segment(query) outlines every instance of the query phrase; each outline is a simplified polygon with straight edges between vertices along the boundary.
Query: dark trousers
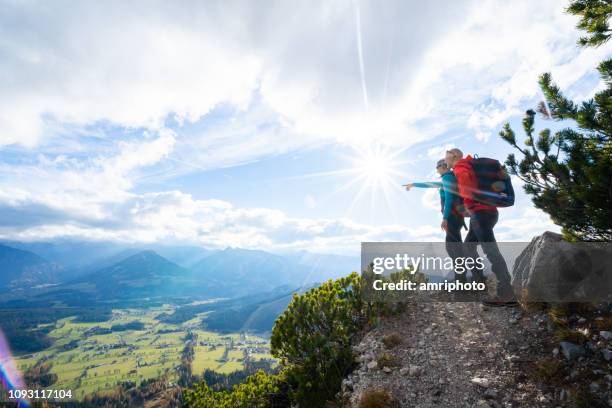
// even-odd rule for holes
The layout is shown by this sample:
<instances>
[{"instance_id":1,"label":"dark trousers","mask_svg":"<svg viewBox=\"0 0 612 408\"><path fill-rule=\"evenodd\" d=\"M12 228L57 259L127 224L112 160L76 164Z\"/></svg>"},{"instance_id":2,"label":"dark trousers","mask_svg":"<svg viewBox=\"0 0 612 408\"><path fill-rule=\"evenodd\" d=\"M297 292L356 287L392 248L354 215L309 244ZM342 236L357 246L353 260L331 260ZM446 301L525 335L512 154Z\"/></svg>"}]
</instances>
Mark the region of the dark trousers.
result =
<instances>
[{"instance_id":1,"label":"dark trousers","mask_svg":"<svg viewBox=\"0 0 612 408\"><path fill-rule=\"evenodd\" d=\"M479 255L477 249L479 243L482 247L483 251L492 266L492 270L497 279L497 294L500 296L505 296L512 293L509 274L507 265L497 245L494 234L493 229L497 222L499 216L497 211L479 211L473 213L470 218L469 229L468 233L465 239L465 256L476 259ZM484 274L482 268L475 268L471 271L475 281L484 281Z\"/></svg>"},{"instance_id":2,"label":"dark trousers","mask_svg":"<svg viewBox=\"0 0 612 408\"><path fill-rule=\"evenodd\" d=\"M462 246L461 228L464 224L464 219L451 216L448 221L448 226L445 239L446 245L446 250L449 256L454 262L457 258L464 257ZM465 283L466 281L466 272L460 273L455 272L455 280Z\"/></svg>"}]
</instances>

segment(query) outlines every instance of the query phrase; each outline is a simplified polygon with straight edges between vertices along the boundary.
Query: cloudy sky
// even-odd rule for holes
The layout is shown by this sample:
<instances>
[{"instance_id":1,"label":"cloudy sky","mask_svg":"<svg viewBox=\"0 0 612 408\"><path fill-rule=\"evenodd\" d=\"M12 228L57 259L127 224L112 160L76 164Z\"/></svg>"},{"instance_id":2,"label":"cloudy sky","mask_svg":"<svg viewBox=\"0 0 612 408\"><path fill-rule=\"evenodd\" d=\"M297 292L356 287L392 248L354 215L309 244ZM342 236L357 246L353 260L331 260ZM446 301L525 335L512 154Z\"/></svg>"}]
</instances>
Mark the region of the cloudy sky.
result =
<instances>
[{"instance_id":1,"label":"cloudy sky","mask_svg":"<svg viewBox=\"0 0 612 408\"><path fill-rule=\"evenodd\" d=\"M522 114L541 100L536 77L547 70L571 98L584 100L602 86L594 68L612 49L578 49L575 17L564 14L562 1L303 1L113 2L0 0L0 239L36 240L83 239L141 242L195 243L216 247L235 246L278 250L305 249L336 253L357 251L362 240L441 240L440 217L435 191L401 191L401 183L434 178L434 164L448 146L504 160L510 149L496 134L508 120L519 134ZM529 240L533 235L555 227L544 213L537 211L523 193L514 208L503 209L496 233L501 240ZM556 126L540 120L538 126Z\"/></svg>"}]
</instances>

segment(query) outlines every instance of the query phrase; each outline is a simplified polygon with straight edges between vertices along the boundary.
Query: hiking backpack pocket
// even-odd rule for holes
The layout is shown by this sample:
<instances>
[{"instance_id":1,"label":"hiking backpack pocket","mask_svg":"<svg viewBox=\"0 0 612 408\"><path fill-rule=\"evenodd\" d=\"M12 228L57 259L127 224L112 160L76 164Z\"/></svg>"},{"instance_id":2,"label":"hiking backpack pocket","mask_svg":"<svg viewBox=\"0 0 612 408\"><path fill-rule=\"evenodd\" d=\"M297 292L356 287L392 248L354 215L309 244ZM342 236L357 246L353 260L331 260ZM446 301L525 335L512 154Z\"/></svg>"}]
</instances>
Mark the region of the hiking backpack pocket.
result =
<instances>
[{"instance_id":1,"label":"hiking backpack pocket","mask_svg":"<svg viewBox=\"0 0 612 408\"><path fill-rule=\"evenodd\" d=\"M474 158L470 162L478 183L478 190L473 192L473 199L484 204L499 207L509 207L514 205L515 195L511 180L505 168L498 160L487 158Z\"/></svg>"}]
</instances>

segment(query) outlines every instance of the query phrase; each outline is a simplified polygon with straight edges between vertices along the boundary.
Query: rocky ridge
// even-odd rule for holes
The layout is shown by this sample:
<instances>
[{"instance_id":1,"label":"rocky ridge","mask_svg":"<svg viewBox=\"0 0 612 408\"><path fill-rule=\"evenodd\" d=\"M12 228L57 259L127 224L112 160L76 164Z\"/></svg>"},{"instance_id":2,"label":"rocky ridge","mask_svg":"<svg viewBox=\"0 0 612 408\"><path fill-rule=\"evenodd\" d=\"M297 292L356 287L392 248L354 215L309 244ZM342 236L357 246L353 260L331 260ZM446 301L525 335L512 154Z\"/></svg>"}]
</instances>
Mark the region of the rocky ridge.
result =
<instances>
[{"instance_id":1,"label":"rocky ridge","mask_svg":"<svg viewBox=\"0 0 612 408\"><path fill-rule=\"evenodd\" d=\"M464 303L425 303L409 305L408 310L395 317L383 319L377 327L365 334L354 347L359 367L343 382L341 396L348 407L480 407L562 407L579 406L583 401L589 406L612 406L612 364L612 333L591 328L585 332L585 344L565 340L559 341L557 325L546 311L541 309L529 312L519 308L490 308L476 302ZM591 325L593 321L574 316L569 318L576 324ZM586 397L575 390L581 381L588 388Z\"/></svg>"}]
</instances>

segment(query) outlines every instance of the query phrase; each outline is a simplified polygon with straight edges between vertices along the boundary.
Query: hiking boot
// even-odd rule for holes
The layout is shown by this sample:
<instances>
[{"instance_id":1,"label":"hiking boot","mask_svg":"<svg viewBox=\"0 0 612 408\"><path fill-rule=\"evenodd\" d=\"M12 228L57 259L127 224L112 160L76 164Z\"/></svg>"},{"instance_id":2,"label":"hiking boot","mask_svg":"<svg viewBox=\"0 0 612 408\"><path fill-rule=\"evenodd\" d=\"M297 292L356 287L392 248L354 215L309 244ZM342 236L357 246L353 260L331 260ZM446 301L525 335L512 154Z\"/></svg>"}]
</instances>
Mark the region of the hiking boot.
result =
<instances>
[{"instance_id":1,"label":"hiking boot","mask_svg":"<svg viewBox=\"0 0 612 408\"><path fill-rule=\"evenodd\" d=\"M493 307L515 307L519 305L516 299L513 295L508 295L504 296L497 296L483 300L482 303L483 305Z\"/></svg>"}]
</instances>

